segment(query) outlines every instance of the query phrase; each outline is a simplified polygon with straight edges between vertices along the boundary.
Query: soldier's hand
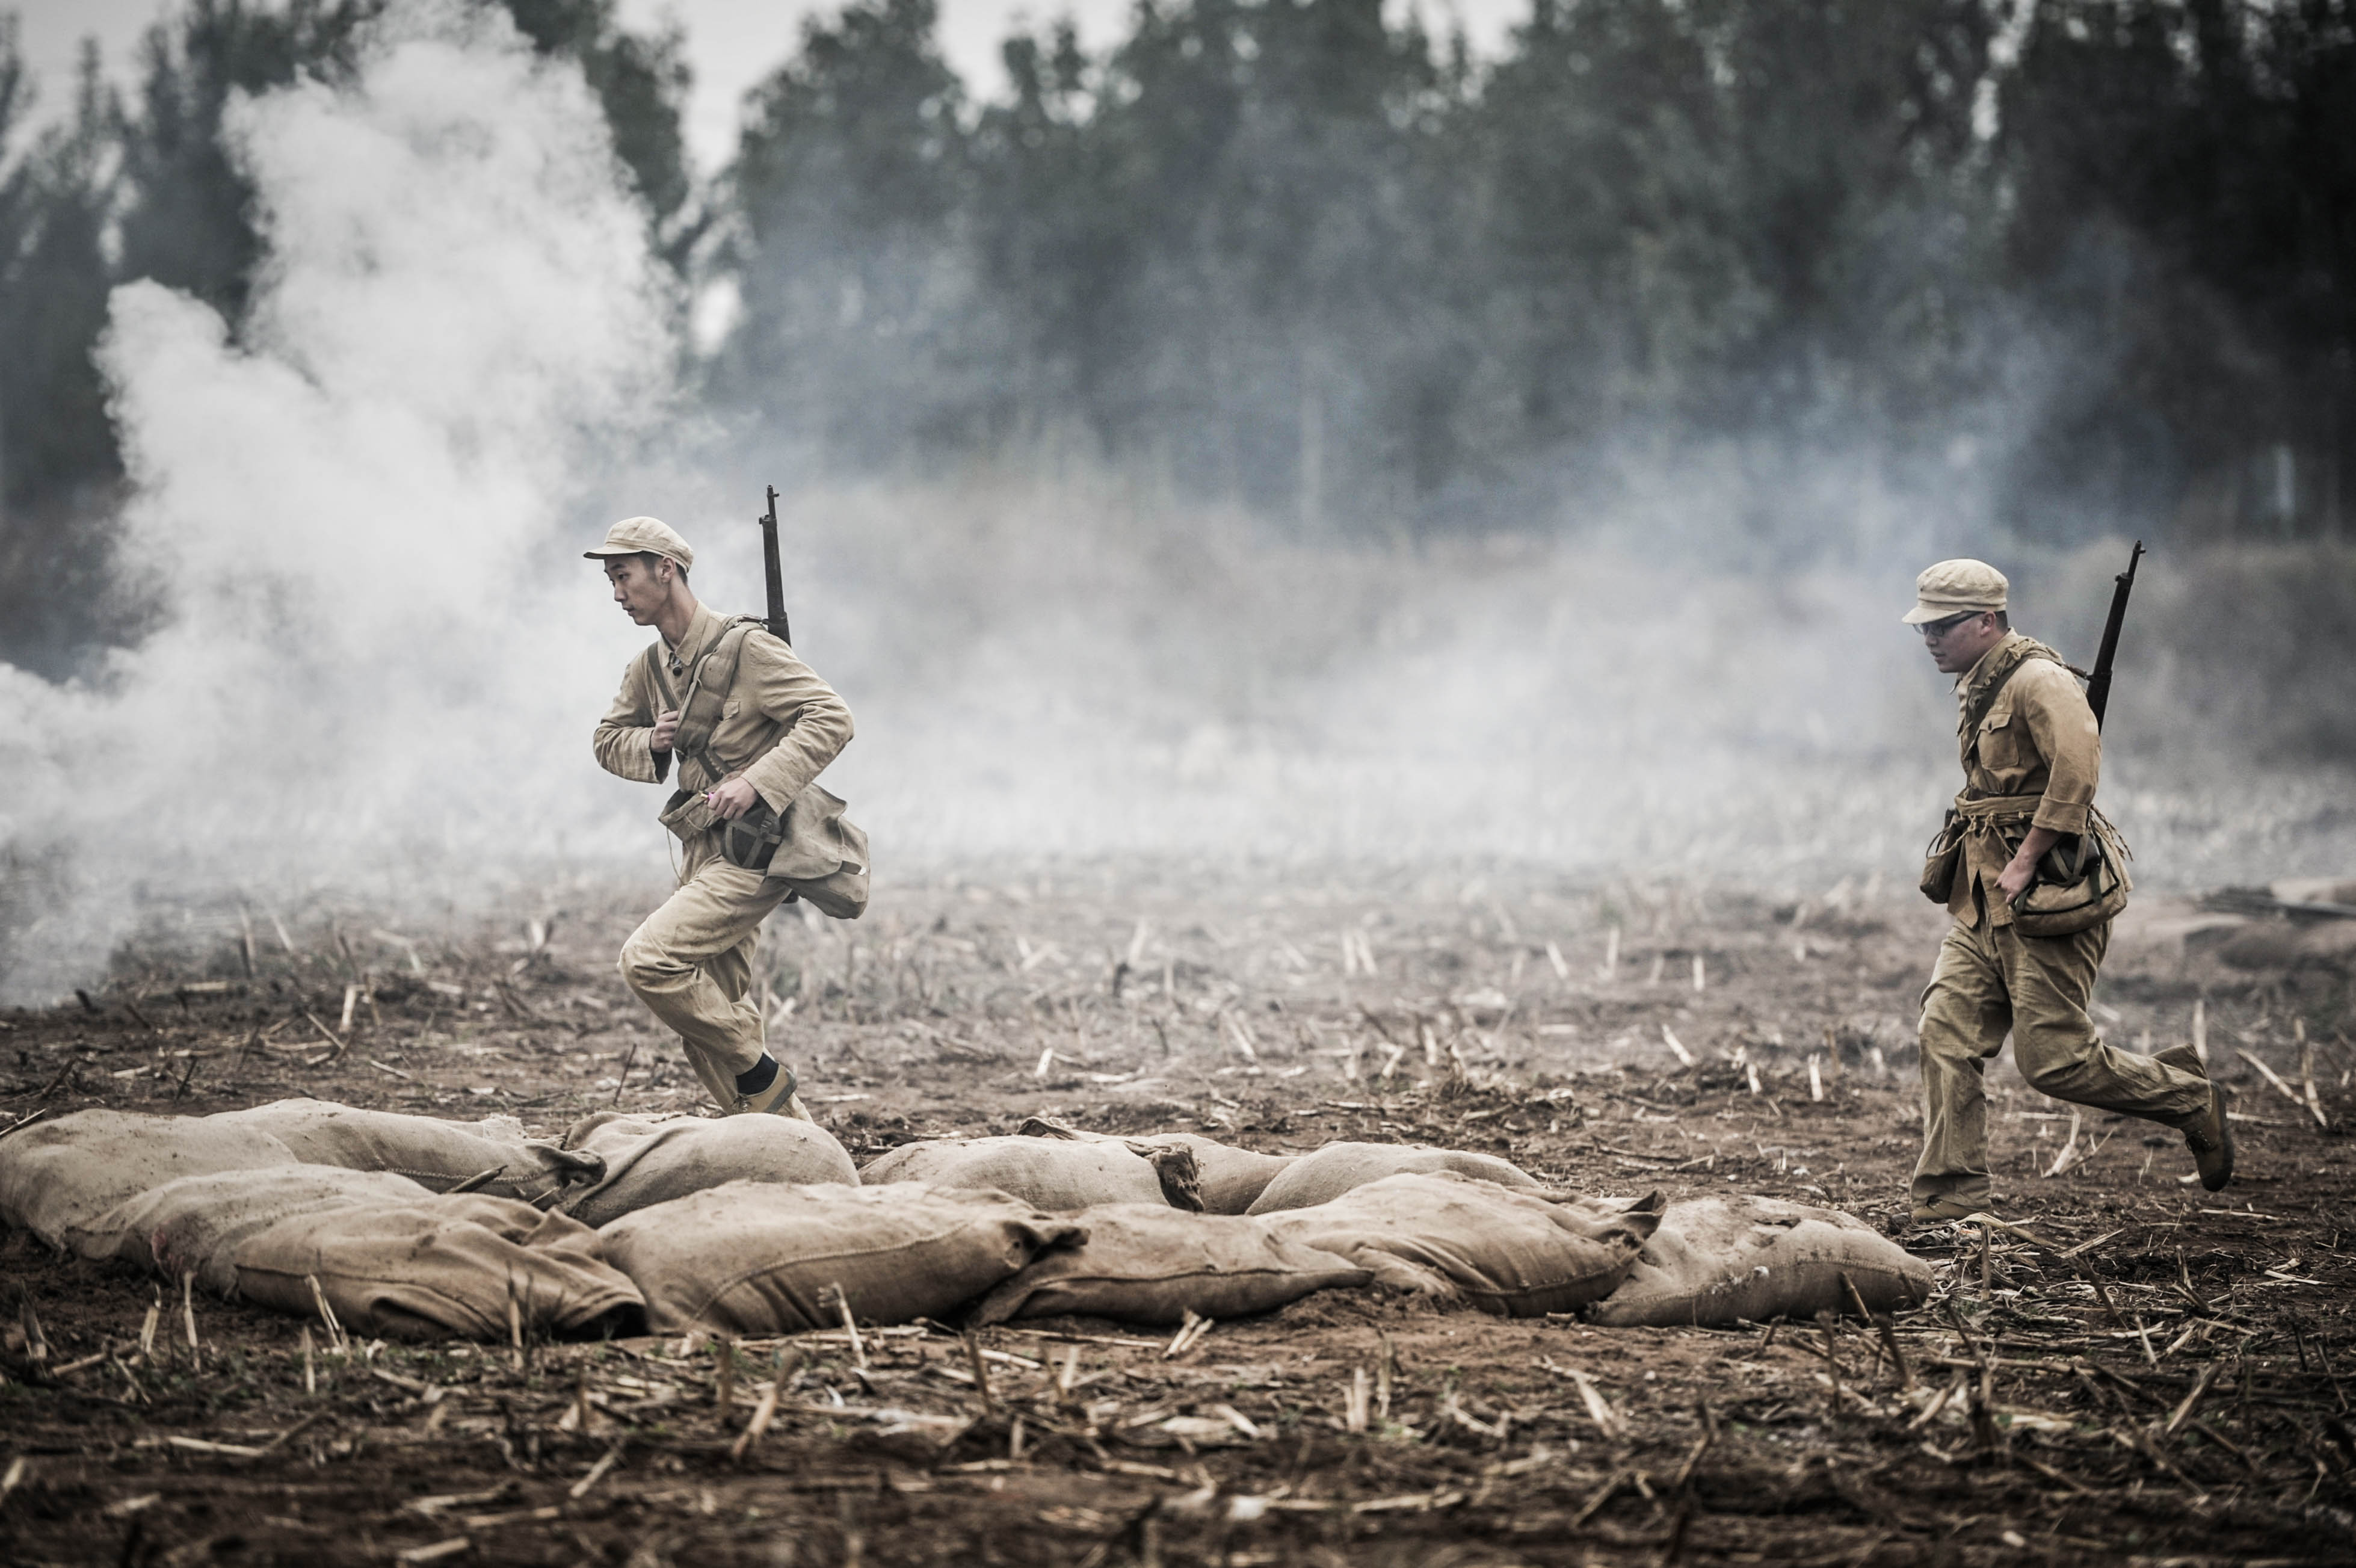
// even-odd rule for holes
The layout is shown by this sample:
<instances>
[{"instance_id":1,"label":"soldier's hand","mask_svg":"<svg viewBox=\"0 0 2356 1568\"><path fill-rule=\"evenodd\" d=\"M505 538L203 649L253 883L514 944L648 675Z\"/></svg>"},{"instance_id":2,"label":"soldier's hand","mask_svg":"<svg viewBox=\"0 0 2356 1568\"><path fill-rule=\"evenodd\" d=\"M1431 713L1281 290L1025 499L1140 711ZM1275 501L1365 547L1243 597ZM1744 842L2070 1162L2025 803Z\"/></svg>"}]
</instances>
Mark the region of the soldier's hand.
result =
<instances>
[{"instance_id":1,"label":"soldier's hand","mask_svg":"<svg viewBox=\"0 0 2356 1568\"><path fill-rule=\"evenodd\" d=\"M2034 879L2037 863L2032 859L2016 857L2004 867L1997 880L1998 890L2007 902L2017 902Z\"/></svg>"},{"instance_id":2,"label":"soldier's hand","mask_svg":"<svg viewBox=\"0 0 2356 1568\"><path fill-rule=\"evenodd\" d=\"M657 716L651 737L651 749L658 754L670 752L681 715L680 710L665 710Z\"/></svg>"},{"instance_id":3,"label":"soldier's hand","mask_svg":"<svg viewBox=\"0 0 2356 1568\"><path fill-rule=\"evenodd\" d=\"M726 780L706 794L706 800L713 807L716 816L732 821L744 814L758 799L756 790L743 777L734 777Z\"/></svg>"}]
</instances>

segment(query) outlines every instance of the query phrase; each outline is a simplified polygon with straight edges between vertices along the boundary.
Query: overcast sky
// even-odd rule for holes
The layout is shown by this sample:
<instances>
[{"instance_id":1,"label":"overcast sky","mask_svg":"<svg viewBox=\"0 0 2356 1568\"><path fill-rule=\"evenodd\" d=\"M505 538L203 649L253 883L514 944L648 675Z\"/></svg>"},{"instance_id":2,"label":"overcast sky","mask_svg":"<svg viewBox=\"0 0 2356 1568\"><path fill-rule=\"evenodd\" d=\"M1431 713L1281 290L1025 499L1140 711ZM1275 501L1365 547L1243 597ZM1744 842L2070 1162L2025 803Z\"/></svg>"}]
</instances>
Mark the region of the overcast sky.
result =
<instances>
[{"instance_id":1,"label":"overcast sky","mask_svg":"<svg viewBox=\"0 0 2356 1568\"><path fill-rule=\"evenodd\" d=\"M806 15L840 8L823 0L619 0L621 20L633 29L654 27L673 17L684 27L696 81L686 129L698 165L710 173L732 153L741 96L791 52ZM135 43L145 27L172 8L169 0L18 0L26 56L39 79L43 118L70 105L73 66L80 38L98 38L110 77L127 87L135 78ZM997 52L1000 42L1018 24L1043 25L1070 15L1091 48L1117 38L1134 0L942 0L942 41L948 58L978 95L991 96L1003 84ZM1527 0L1418 0L1429 24L1439 32L1461 17L1478 52L1495 53L1510 27L1527 14ZM1408 0L1387 0L1395 13L1404 14Z\"/></svg>"}]
</instances>

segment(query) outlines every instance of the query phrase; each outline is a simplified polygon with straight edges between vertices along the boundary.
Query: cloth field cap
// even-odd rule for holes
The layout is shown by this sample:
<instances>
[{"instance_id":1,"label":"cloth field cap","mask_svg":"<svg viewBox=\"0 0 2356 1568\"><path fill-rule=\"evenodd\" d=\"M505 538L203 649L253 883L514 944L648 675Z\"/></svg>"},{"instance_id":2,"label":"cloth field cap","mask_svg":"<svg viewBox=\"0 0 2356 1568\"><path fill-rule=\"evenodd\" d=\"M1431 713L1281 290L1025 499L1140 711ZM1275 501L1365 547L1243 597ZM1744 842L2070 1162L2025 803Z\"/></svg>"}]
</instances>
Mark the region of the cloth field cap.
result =
<instances>
[{"instance_id":1,"label":"cloth field cap","mask_svg":"<svg viewBox=\"0 0 2356 1568\"><path fill-rule=\"evenodd\" d=\"M2008 607L2008 580L1992 566L1975 559L1958 558L1937 563L1922 572L1917 578L1917 604L1901 618L1904 624L1918 625L1968 612L2002 611Z\"/></svg>"},{"instance_id":2,"label":"cloth field cap","mask_svg":"<svg viewBox=\"0 0 2356 1568\"><path fill-rule=\"evenodd\" d=\"M683 569L692 569L693 551L680 534L655 517L640 516L616 521L608 530L602 545L584 553L584 558L600 559L650 553L670 559Z\"/></svg>"}]
</instances>

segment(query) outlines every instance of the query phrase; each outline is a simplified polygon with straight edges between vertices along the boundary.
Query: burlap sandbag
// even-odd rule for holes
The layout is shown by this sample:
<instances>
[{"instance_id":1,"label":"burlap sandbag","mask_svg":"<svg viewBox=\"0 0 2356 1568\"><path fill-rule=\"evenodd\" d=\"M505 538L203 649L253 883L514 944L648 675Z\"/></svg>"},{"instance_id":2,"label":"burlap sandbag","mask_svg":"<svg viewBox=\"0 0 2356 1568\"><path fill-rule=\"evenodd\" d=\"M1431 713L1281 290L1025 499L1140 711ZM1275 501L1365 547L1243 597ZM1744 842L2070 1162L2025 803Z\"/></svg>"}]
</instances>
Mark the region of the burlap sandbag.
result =
<instances>
[{"instance_id":1,"label":"burlap sandbag","mask_svg":"<svg viewBox=\"0 0 2356 1568\"><path fill-rule=\"evenodd\" d=\"M1162 1203L1199 1209L1192 1151L1175 1148L1138 1151L1114 1141L1001 1136L925 1141L903 1145L874 1160L859 1173L862 1185L874 1186L914 1181L948 1188L995 1188L1046 1212L1074 1212L1105 1203Z\"/></svg>"},{"instance_id":2,"label":"burlap sandbag","mask_svg":"<svg viewBox=\"0 0 2356 1568\"><path fill-rule=\"evenodd\" d=\"M1295 1155L1266 1155L1225 1144L1196 1133L1162 1133L1115 1135L1081 1131L1044 1118L1026 1118L1017 1131L1024 1136L1119 1143L1141 1152L1161 1149L1184 1149L1194 1155L1197 1193L1203 1212L1217 1215L1244 1215L1276 1175L1302 1157Z\"/></svg>"},{"instance_id":3,"label":"burlap sandbag","mask_svg":"<svg viewBox=\"0 0 2356 1568\"><path fill-rule=\"evenodd\" d=\"M230 1251L240 1295L294 1316L316 1316L312 1276L347 1330L415 1341L454 1336L486 1342L508 1339L511 1298L525 1333L554 1337L634 1332L643 1326L643 1297L629 1279L598 1256L598 1234L579 1221L517 1200L470 1193L398 1202L381 1200L297 1214L244 1239Z\"/></svg>"},{"instance_id":4,"label":"burlap sandbag","mask_svg":"<svg viewBox=\"0 0 2356 1568\"><path fill-rule=\"evenodd\" d=\"M601 1112L575 1122L562 1140L566 1148L599 1155L604 1163L604 1177L566 1193L558 1207L592 1226L601 1227L628 1213L739 1179L785 1184L858 1184L858 1176L850 1155L828 1131L810 1122L776 1115L742 1115L713 1119L685 1117L657 1122Z\"/></svg>"},{"instance_id":5,"label":"burlap sandbag","mask_svg":"<svg viewBox=\"0 0 2356 1568\"><path fill-rule=\"evenodd\" d=\"M1045 1251L985 1298L974 1315L980 1324L1074 1313L1147 1325L1178 1325L1188 1311L1217 1319L1269 1311L1323 1288L1365 1286L1374 1278L1367 1270L1341 1258L1272 1235L1254 1219L1184 1212L1162 1204L1122 1204L1094 1207L1076 1218L1087 1234L1074 1245Z\"/></svg>"},{"instance_id":6,"label":"burlap sandbag","mask_svg":"<svg viewBox=\"0 0 2356 1568\"><path fill-rule=\"evenodd\" d=\"M650 1325L658 1333L696 1329L762 1337L840 1324L837 1285L858 1319L889 1326L921 1316L945 1318L1023 1269L1043 1247L1072 1244L1086 1233L1076 1224L1044 1214L996 1190L939 1188L912 1181L864 1187L735 1182L639 1211L611 1223L600 1234L603 1255L636 1281L646 1294Z\"/></svg>"},{"instance_id":7,"label":"burlap sandbag","mask_svg":"<svg viewBox=\"0 0 2356 1568\"><path fill-rule=\"evenodd\" d=\"M1593 1309L1592 1321L1609 1326L1719 1326L1853 1310L1838 1278L1845 1271L1873 1311L1891 1311L1921 1304L1933 1283L1931 1267L1852 1215L1758 1197L1704 1197L1670 1205L1623 1283Z\"/></svg>"},{"instance_id":8,"label":"burlap sandbag","mask_svg":"<svg viewBox=\"0 0 2356 1568\"><path fill-rule=\"evenodd\" d=\"M190 1273L208 1289L226 1294L235 1284L234 1250L243 1240L283 1221L326 1209L421 1202L432 1195L415 1181L391 1173L354 1171L321 1165L295 1165L187 1176L163 1184L114 1207L70 1236L70 1242L89 1256L110 1256L153 1270L170 1281Z\"/></svg>"},{"instance_id":9,"label":"burlap sandbag","mask_svg":"<svg viewBox=\"0 0 2356 1568\"><path fill-rule=\"evenodd\" d=\"M181 1176L298 1164L297 1156L286 1144L261 1128L223 1124L208 1118L156 1116L106 1110L88 1110L22 1128L0 1141L0 1219L10 1227L29 1229L54 1246L67 1247L70 1231L102 1255L112 1252L112 1240L90 1235L91 1221L127 1199Z\"/></svg>"},{"instance_id":10,"label":"burlap sandbag","mask_svg":"<svg viewBox=\"0 0 2356 1568\"><path fill-rule=\"evenodd\" d=\"M404 1176L438 1193L469 1182L469 1190L546 1205L571 1185L594 1180L603 1170L597 1157L524 1137L520 1123L507 1116L464 1122L402 1113L368 1111L313 1099L292 1099L208 1118L219 1123L256 1127L280 1137L304 1162L359 1170L388 1171Z\"/></svg>"},{"instance_id":11,"label":"burlap sandbag","mask_svg":"<svg viewBox=\"0 0 2356 1568\"><path fill-rule=\"evenodd\" d=\"M1537 1179L1505 1160L1476 1153L1408 1145L1344 1142L1328 1144L1302 1157L1274 1176L1244 1212L1258 1215L1327 1203L1356 1188L1396 1175L1452 1172L1505 1186L1527 1188L1540 1186Z\"/></svg>"},{"instance_id":12,"label":"burlap sandbag","mask_svg":"<svg viewBox=\"0 0 2356 1568\"><path fill-rule=\"evenodd\" d=\"M1373 1271L1378 1282L1472 1305L1499 1316L1526 1316L1572 1311L1606 1296L1625 1277L1657 1223L1663 1201L1657 1193L1630 1203L1514 1188L1446 1171L1393 1176L1358 1187L1329 1202L1260 1217L1258 1222L1279 1240L1332 1253Z\"/></svg>"}]
</instances>

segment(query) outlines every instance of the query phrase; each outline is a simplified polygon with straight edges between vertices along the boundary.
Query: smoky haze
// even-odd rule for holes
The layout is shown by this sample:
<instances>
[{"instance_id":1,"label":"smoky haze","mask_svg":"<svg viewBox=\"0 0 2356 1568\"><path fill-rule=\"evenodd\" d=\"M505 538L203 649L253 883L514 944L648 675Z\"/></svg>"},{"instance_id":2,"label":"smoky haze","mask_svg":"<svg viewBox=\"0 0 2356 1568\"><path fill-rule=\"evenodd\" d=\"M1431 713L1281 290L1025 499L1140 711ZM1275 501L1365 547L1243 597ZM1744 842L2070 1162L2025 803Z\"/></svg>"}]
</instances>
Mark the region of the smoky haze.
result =
<instances>
[{"instance_id":1,"label":"smoky haze","mask_svg":"<svg viewBox=\"0 0 2356 1568\"><path fill-rule=\"evenodd\" d=\"M969 862L1151 855L1238 877L1265 867L1528 865L1569 875L1797 886L1850 875L1902 885L1953 785L1951 699L1897 618L1929 558L1983 550L2017 575L2019 620L2085 660L2124 540L2039 550L2003 542L1979 467L1905 461L1834 435L1716 466L1632 440L1555 470L1525 470L1490 504L1514 514L1481 535L1431 537L1287 515L1045 450L862 482L763 434L762 415L687 386L687 301L578 64L534 51L496 9L403 0L357 35L349 75L239 98L228 114L233 159L256 190L265 253L242 321L153 280L115 289L99 356L130 484L121 552L155 585L155 629L68 685L0 667L7 1000L46 1000L102 972L119 940L163 910L332 897L390 909L463 908L563 875L655 877L664 865L657 792L599 773L587 736L643 642L579 553L616 516L661 515L697 545L696 591L723 611L759 610L755 497L765 480L785 487L789 595L802 652L851 703L860 735L827 779L873 837L881 884ZM2264 646L2183 562L2152 562L2123 668L2104 800L2136 847L2147 884L2216 883L2355 863L2332 678L2298 645ZM2303 570L2290 558L2237 567L2245 603L2296 605ZM2026 442L2031 419L1997 400L1969 408L1958 441ZM888 387L853 383L830 419L889 421ZM2292 683L2293 714L2252 720L2252 672ZM1761 513L1816 521L1804 552L1759 538ZM2254 734L2293 759L2258 773L2234 760Z\"/></svg>"}]
</instances>

